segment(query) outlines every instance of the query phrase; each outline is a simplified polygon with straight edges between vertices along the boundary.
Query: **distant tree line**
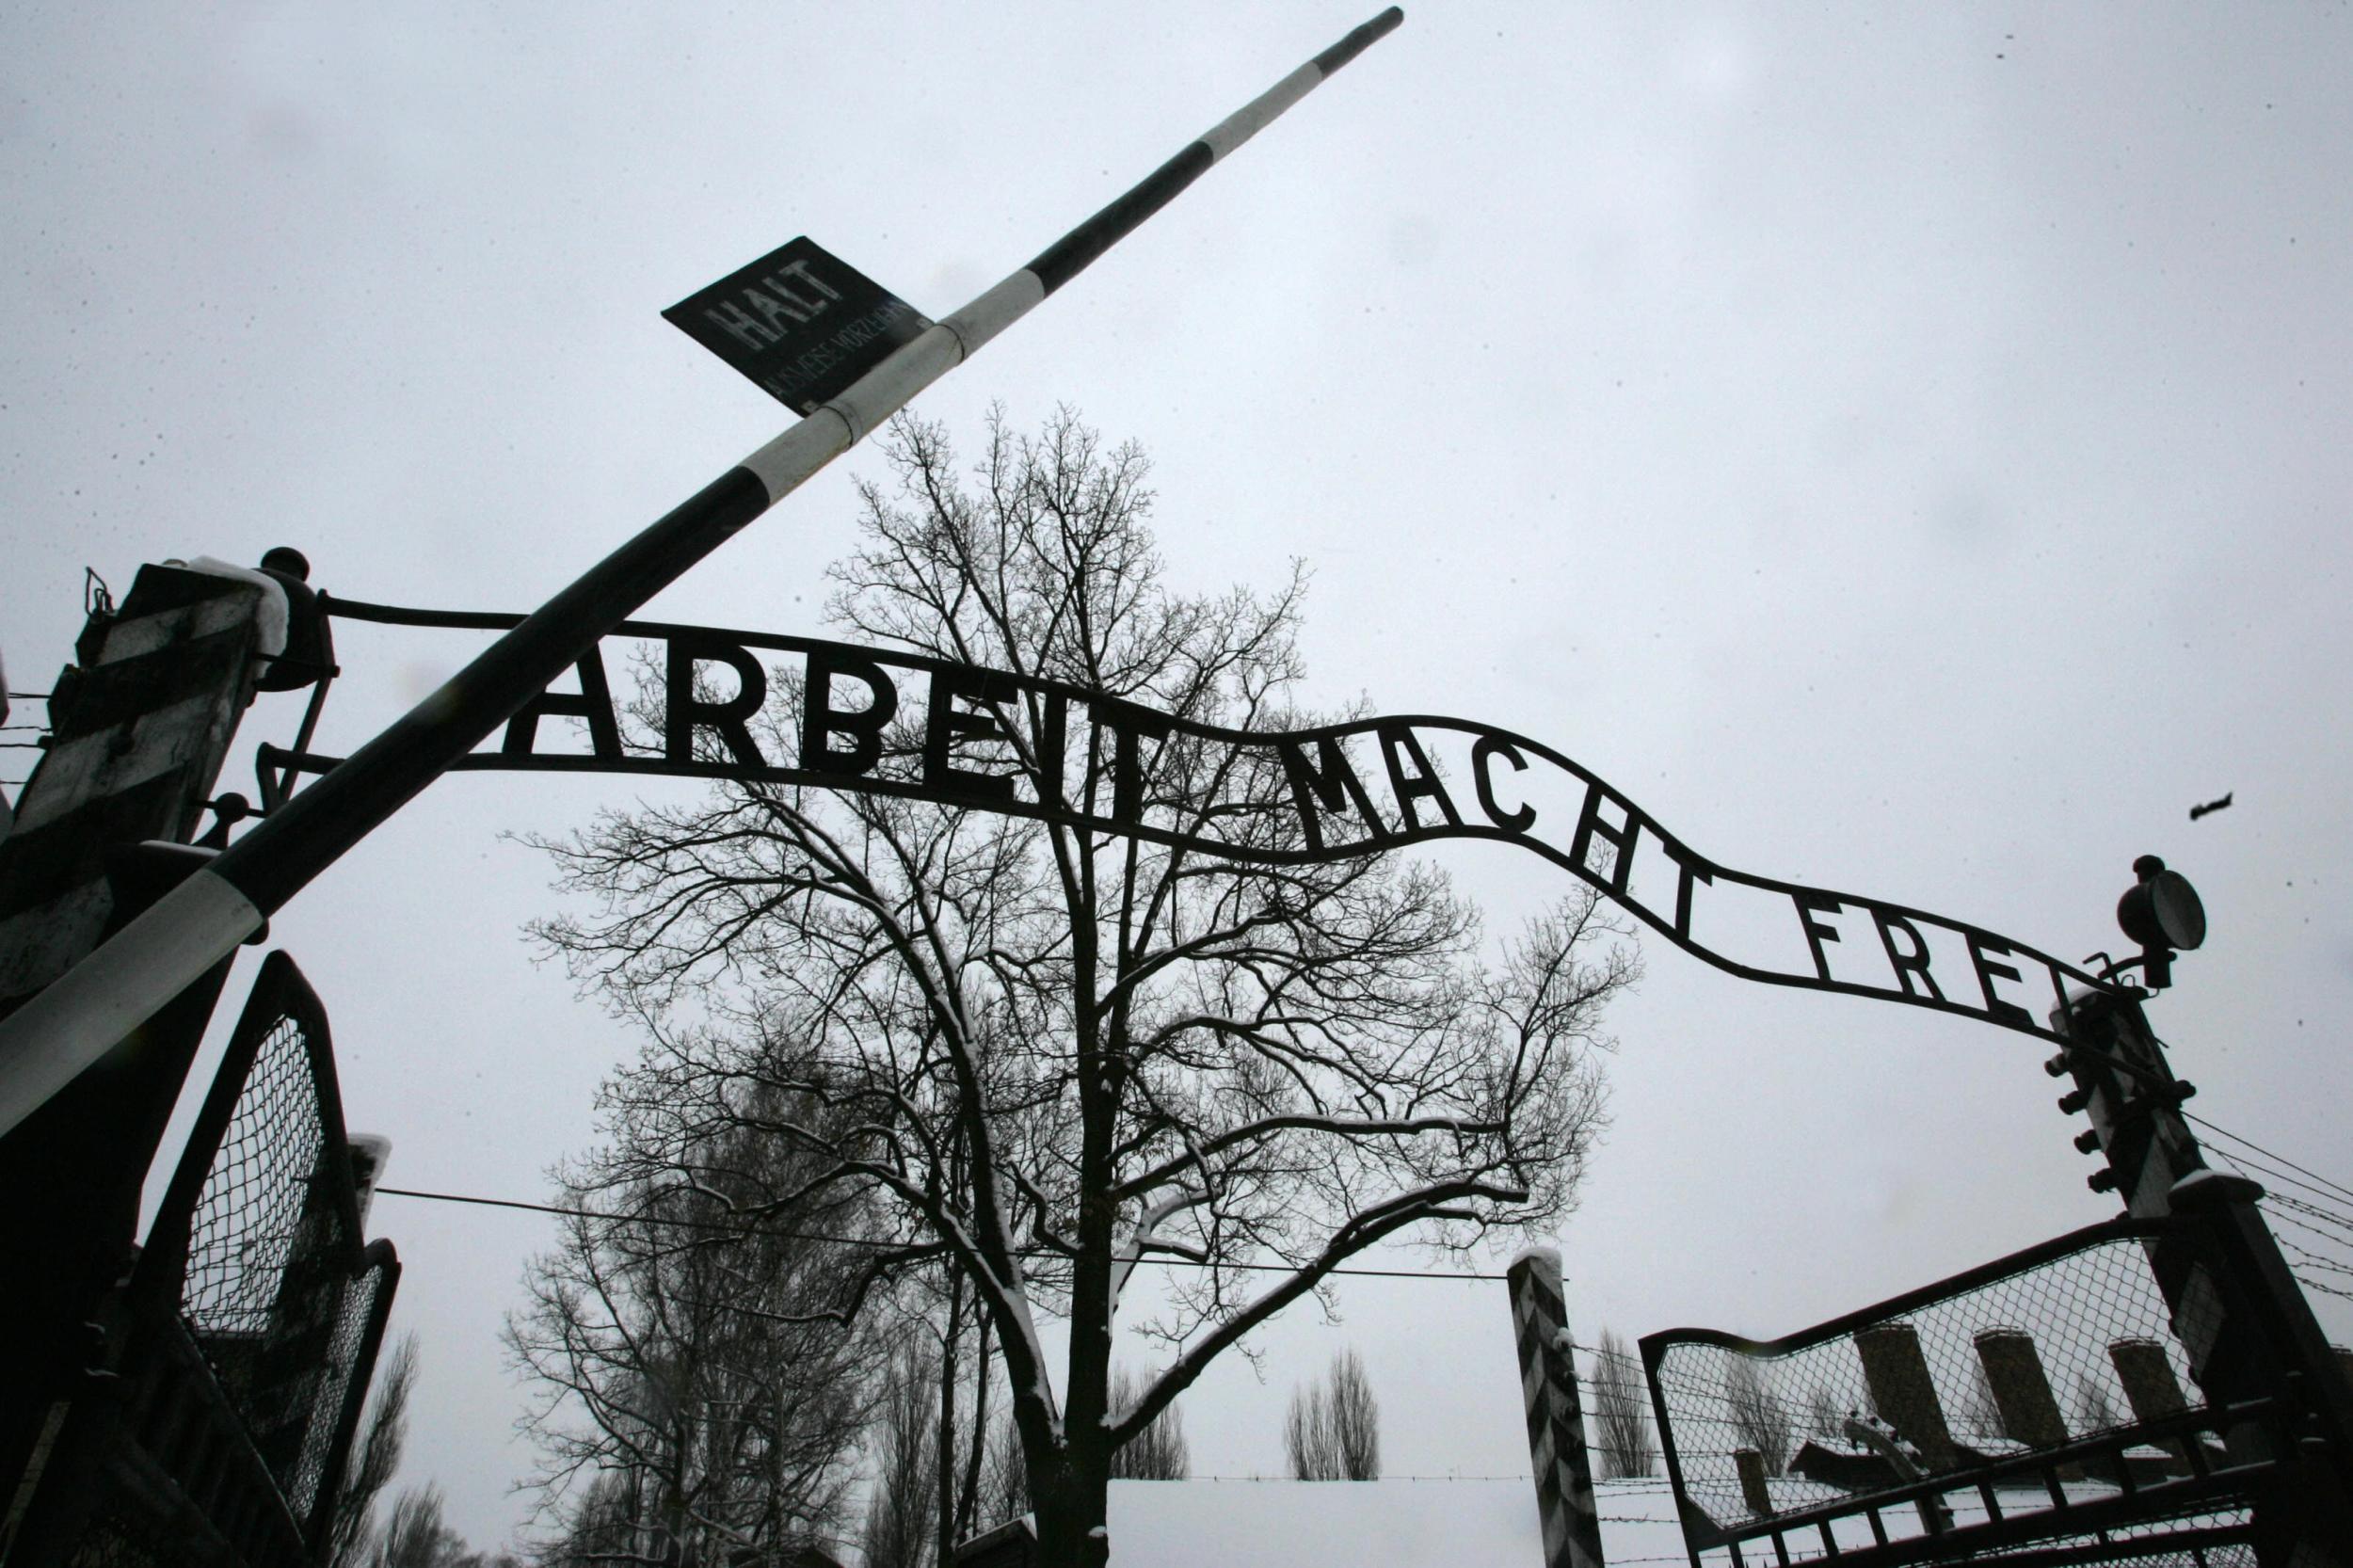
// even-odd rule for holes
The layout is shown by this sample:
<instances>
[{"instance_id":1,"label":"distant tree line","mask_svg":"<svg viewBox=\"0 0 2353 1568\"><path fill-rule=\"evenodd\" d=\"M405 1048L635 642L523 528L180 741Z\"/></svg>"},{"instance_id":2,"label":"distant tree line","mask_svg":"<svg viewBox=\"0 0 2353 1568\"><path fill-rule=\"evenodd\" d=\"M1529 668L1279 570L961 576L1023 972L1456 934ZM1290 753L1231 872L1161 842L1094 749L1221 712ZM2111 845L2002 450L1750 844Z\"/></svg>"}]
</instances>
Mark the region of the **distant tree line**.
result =
<instances>
[{"instance_id":1,"label":"distant tree line","mask_svg":"<svg viewBox=\"0 0 2353 1568\"><path fill-rule=\"evenodd\" d=\"M1371 1480L1380 1478L1381 1461L1378 1404L1360 1356L1352 1347L1336 1355L1322 1381L1294 1389L1289 1405L1285 1429L1286 1451L1292 1478L1303 1480Z\"/></svg>"},{"instance_id":2,"label":"distant tree line","mask_svg":"<svg viewBox=\"0 0 2353 1568\"><path fill-rule=\"evenodd\" d=\"M1627 1479L1657 1474L1658 1450L1650 1422L1649 1404L1641 1363L1623 1337L1606 1327L1593 1360L1589 1382L1592 1391L1592 1417L1602 1479Z\"/></svg>"}]
</instances>

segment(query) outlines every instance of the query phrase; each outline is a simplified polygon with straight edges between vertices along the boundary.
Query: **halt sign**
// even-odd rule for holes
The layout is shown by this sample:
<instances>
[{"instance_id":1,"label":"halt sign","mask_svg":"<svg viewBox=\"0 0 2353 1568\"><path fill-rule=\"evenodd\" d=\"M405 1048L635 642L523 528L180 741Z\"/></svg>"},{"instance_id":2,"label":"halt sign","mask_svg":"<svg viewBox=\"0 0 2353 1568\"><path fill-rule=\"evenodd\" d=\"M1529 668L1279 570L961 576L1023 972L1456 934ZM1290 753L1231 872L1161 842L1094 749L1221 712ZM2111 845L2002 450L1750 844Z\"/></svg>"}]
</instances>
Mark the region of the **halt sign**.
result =
<instances>
[{"instance_id":1,"label":"halt sign","mask_svg":"<svg viewBox=\"0 0 2353 1568\"><path fill-rule=\"evenodd\" d=\"M665 310L663 315L765 391L805 417L842 392L898 347L933 325L914 308L803 236Z\"/></svg>"}]
</instances>

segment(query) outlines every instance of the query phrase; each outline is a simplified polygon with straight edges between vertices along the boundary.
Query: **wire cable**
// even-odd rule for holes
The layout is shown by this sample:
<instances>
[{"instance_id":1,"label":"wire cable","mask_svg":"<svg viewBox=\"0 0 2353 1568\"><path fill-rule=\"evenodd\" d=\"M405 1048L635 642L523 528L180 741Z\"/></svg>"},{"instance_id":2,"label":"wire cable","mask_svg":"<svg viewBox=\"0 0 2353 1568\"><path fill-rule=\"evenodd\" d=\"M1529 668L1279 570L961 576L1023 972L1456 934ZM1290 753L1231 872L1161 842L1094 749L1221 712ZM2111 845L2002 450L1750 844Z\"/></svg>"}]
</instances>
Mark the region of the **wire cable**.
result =
<instances>
[{"instance_id":1,"label":"wire cable","mask_svg":"<svg viewBox=\"0 0 2353 1568\"><path fill-rule=\"evenodd\" d=\"M906 1243L851 1236L762 1229L734 1224L621 1213L473 1195L383 1186L374 1190L380 1195L492 1208L617 1223L653 1224L674 1228L852 1246L896 1248ZM1483 1282L1502 1282L1509 1276L1492 1272L1369 1269L1343 1267L1327 1270L1327 1275ZM1298 1268L1290 1264L1229 1262L1213 1264L1167 1255L1149 1255L1139 1261L1176 1267L1229 1269L1240 1272L1298 1272ZM1041 1249L1016 1249L1016 1256L1044 1256Z\"/></svg>"},{"instance_id":2,"label":"wire cable","mask_svg":"<svg viewBox=\"0 0 2353 1568\"><path fill-rule=\"evenodd\" d=\"M2246 1147L2332 1190L2337 1197L2353 1203L2353 1189L2335 1182L2243 1136L2185 1111L2181 1112L2185 1119L2205 1128L2211 1132Z\"/></svg>"}]
</instances>

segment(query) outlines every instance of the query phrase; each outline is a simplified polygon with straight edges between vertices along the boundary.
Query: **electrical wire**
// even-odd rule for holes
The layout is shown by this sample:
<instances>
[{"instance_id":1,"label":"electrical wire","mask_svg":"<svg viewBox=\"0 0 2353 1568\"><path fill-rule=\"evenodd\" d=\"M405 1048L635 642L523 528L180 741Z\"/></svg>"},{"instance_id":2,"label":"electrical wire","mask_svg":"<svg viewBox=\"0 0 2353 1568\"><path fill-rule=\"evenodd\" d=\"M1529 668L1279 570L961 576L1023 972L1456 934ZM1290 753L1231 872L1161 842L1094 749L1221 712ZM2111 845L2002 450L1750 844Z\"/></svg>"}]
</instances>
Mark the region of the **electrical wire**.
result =
<instances>
[{"instance_id":1,"label":"electrical wire","mask_svg":"<svg viewBox=\"0 0 2353 1568\"><path fill-rule=\"evenodd\" d=\"M896 1248L905 1243L851 1236L750 1228L724 1223L627 1214L473 1195L382 1186L375 1190L380 1195L494 1208L611 1222L662 1225L674 1228L852 1246ZM1507 1274L1479 1272L1416 1271L1338 1267L1326 1272L1328 1275L1481 1282L1502 1282ZM1242 1272L1298 1272L1296 1266L1277 1263L1210 1263L1163 1255L1142 1257L1142 1263L1192 1268L1221 1268ZM1016 1256L1060 1256L1027 1248L1016 1250Z\"/></svg>"},{"instance_id":2,"label":"electrical wire","mask_svg":"<svg viewBox=\"0 0 2353 1568\"><path fill-rule=\"evenodd\" d=\"M2353 1202L2353 1189L2335 1182L2247 1138L2187 1112L2181 1112L2184 1118L2217 1135L2250 1149L2329 1189L2342 1200Z\"/></svg>"}]
</instances>

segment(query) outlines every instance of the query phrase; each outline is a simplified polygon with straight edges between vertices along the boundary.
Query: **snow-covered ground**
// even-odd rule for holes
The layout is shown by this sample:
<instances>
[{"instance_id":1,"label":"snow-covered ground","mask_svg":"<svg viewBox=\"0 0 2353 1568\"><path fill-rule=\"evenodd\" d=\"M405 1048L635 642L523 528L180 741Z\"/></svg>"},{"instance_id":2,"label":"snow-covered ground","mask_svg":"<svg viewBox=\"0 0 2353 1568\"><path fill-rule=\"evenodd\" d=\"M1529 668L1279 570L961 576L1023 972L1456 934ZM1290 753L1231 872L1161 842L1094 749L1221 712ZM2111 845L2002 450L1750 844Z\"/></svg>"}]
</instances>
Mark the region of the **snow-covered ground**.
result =
<instances>
[{"instance_id":1,"label":"snow-covered ground","mask_svg":"<svg viewBox=\"0 0 2353 1568\"><path fill-rule=\"evenodd\" d=\"M1114 1568L1540 1568L1545 1560L1534 1490L1530 1480L1427 1480L1305 1483L1283 1480L1201 1480L1178 1482L1113 1481L1108 1503ZM1660 1568L1688 1561L1668 1483L1657 1478L1596 1485L1604 1554L1610 1568ZM1961 1525L1982 1521L1982 1505L1958 1493L1950 1501ZM1890 1510L1882 1521L1892 1536L1913 1534L1911 1510ZM2075 1502L2112 1495L2114 1489L2093 1481L2065 1487ZM1838 1531L1842 1546L1869 1544L1867 1526L1861 1519ZM2033 1506L2023 1496L2004 1498L2006 1512ZM1719 1550L1708 1555L1711 1564L1728 1560Z\"/></svg>"},{"instance_id":2,"label":"snow-covered ground","mask_svg":"<svg viewBox=\"0 0 2353 1568\"><path fill-rule=\"evenodd\" d=\"M1109 1514L1112 1563L1121 1568L1542 1568L1545 1557L1533 1482L1523 1480L1388 1480L1368 1482L1301 1482L1287 1480L1114 1481L1110 1489ZM1657 1480L1603 1484L1597 1488L1605 1553L1612 1566L1687 1560L1666 1482Z\"/></svg>"}]
</instances>

